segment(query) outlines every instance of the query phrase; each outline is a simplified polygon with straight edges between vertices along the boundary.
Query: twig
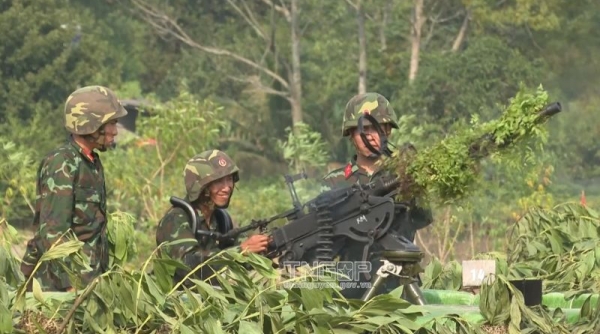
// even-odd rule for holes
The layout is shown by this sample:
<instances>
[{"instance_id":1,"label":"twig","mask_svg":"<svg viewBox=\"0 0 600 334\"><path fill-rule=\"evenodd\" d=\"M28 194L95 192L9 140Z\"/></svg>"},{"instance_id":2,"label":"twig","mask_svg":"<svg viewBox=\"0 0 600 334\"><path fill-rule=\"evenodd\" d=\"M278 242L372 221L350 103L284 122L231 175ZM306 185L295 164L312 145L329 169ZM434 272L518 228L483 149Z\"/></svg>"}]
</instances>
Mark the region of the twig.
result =
<instances>
[{"instance_id":1,"label":"twig","mask_svg":"<svg viewBox=\"0 0 600 334\"><path fill-rule=\"evenodd\" d=\"M151 25L158 31L164 34L170 35L189 46L214 55L221 56L227 56L258 70L268 75L280 83L284 88L289 89L289 83L279 75L266 67L259 64L234 52L224 49L202 45L191 38L174 19L160 12L142 0L132 0L133 4L140 10L143 15L141 15L144 20Z\"/></svg>"},{"instance_id":2,"label":"twig","mask_svg":"<svg viewBox=\"0 0 600 334\"><path fill-rule=\"evenodd\" d=\"M60 327L57 329L58 333L62 333L65 331L66 327L74 315L76 310L82 303L93 291L96 285L98 284L99 280L97 277L75 301L73 306L69 311Z\"/></svg>"},{"instance_id":3,"label":"twig","mask_svg":"<svg viewBox=\"0 0 600 334\"><path fill-rule=\"evenodd\" d=\"M543 50L536 42L534 38L530 28L529 25L525 25L525 28L532 42L532 43L537 49L542 50Z\"/></svg>"},{"instance_id":4,"label":"twig","mask_svg":"<svg viewBox=\"0 0 600 334\"><path fill-rule=\"evenodd\" d=\"M256 21L250 10L247 6L246 1L242 1L245 8L248 13L248 15L247 15L231 0L227 0L227 1L240 15L257 33L259 36L265 40L267 40L267 39L264 33L257 22Z\"/></svg>"},{"instance_id":5,"label":"twig","mask_svg":"<svg viewBox=\"0 0 600 334\"><path fill-rule=\"evenodd\" d=\"M288 22L292 21L291 20L291 16L288 9L281 3L281 6L279 6L275 5L272 1L268 0L262 0L264 3L270 6L276 10L277 11L283 14Z\"/></svg>"},{"instance_id":6,"label":"twig","mask_svg":"<svg viewBox=\"0 0 600 334\"><path fill-rule=\"evenodd\" d=\"M160 151L161 150L157 147L160 145L156 145L156 148L159 160L161 164L160 165L157 170L153 173L150 179L151 180L155 178L163 171L165 167L174 157L182 143L182 141L180 141L173 150L172 152L166 160L163 160Z\"/></svg>"},{"instance_id":7,"label":"twig","mask_svg":"<svg viewBox=\"0 0 600 334\"><path fill-rule=\"evenodd\" d=\"M19 191L21 194L26 203L32 212L33 214L35 211L35 210L33 206L27 197L24 191L20 188L19 187Z\"/></svg>"},{"instance_id":8,"label":"twig","mask_svg":"<svg viewBox=\"0 0 600 334\"><path fill-rule=\"evenodd\" d=\"M419 235L419 231L417 231L416 236L416 237L418 241L421 246L425 251L427 253L430 255L433 255L429 248L426 245L422 239L420 233Z\"/></svg>"},{"instance_id":9,"label":"twig","mask_svg":"<svg viewBox=\"0 0 600 334\"><path fill-rule=\"evenodd\" d=\"M471 218L470 220L470 234L471 252L471 257L474 258L475 256L475 248L474 239L473 222Z\"/></svg>"},{"instance_id":10,"label":"twig","mask_svg":"<svg viewBox=\"0 0 600 334\"><path fill-rule=\"evenodd\" d=\"M272 88L264 86L257 77L240 78L235 76L229 75L227 77L232 80L235 81L247 83L251 84L255 89L269 94L276 95L283 97L287 99L288 99L290 95L288 92L276 90Z\"/></svg>"},{"instance_id":11,"label":"twig","mask_svg":"<svg viewBox=\"0 0 600 334\"><path fill-rule=\"evenodd\" d=\"M346 0L346 1L354 10L358 11L359 9L359 8L358 4L353 3L351 0ZM373 16L370 15L363 10L363 15L364 13L365 17L372 21L374 20ZM361 0L357 0L359 1Z\"/></svg>"}]
</instances>

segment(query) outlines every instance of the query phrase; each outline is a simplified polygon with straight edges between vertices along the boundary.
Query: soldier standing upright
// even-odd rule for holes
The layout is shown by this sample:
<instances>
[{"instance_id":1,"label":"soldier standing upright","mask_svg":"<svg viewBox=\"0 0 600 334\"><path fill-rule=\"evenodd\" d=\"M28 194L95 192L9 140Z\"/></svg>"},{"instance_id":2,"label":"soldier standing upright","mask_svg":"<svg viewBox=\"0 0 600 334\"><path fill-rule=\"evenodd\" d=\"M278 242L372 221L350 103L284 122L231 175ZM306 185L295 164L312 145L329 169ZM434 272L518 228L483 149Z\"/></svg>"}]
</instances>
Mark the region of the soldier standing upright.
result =
<instances>
[{"instance_id":1,"label":"soldier standing upright","mask_svg":"<svg viewBox=\"0 0 600 334\"><path fill-rule=\"evenodd\" d=\"M365 184L385 175L386 171L381 170L377 164L379 157L369 150L363 141L358 130L358 120L361 115L368 113L379 122L385 135L389 136L393 128L398 129L395 112L387 99L379 93L370 92L363 94L356 95L349 100L346 106L342 126L342 135L349 138L355 149L355 154L347 165L331 172L324 177L322 191L349 186L356 183ZM410 219L407 223L403 217L397 217L390 228L391 231L414 242L416 231L432 223L432 212L422 203L418 203L417 197L411 200ZM348 261L357 262L362 261L363 256L364 244L351 240L336 241L339 249L339 261ZM378 133L365 118L363 130L371 146L378 150L381 150L381 143ZM368 288L343 289L342 294L347 298L360 298ZM387 280L382 292L388 292L399 286L396 280ZM380 259L371 257L371 278L381 265ZM377 251L378 246L376 242L370 250ZM366 277L360 281L369 281Z\"/></svg>"},{"instance_id":2,"label":"soldier standing upright","mask_svg":"<svg viewBox=\"0 0 600 334\"><path fill-rule=\"evenodd\" d=\"M94 150L103 152L113 147L118 133L117 120L127 114L114 92L103 86L89 86L75 90L67 99L64 110L65 116L65 128L71 133L67 142L52 151L41 161L37 174L37 188L35 212L33 224L39 226L33 238L28 241L26 252L20 267L25 277L29 278L40 257L55 244L66 240L67 234L71 234L84 243L83 252L89 257L91 271L81 272L81 283L85 285L108 269L108 256L106 196L104 172L99 156ZM71 291L73 288L67 274L58 264L46 262L39 266L34 275L38 280L43 289L53 291Z\"/></svg>"},{"instance_id":3,"label":"soldier standing upright","mask_svg":"<svg viewBox=\"0 0 600 334\"><path fill-rule=\"evenodd\" d=\"M193 269L224 249L233 247L238 250L259 253L266 250L268 245L268 235L253 235L239 245L237 239L227 243L220 243L211 237L202 235L201 231L209 231L225 233L233 227L231 218L225 209L228 208L235 184L239 179L239 169L226 153L218 150L208 150L195 156L188 161L184 170L184 181L186 192L185 202L190 204L197 218L196 231L192 228L188 214L184 208L176 206L171 207L159 222L156 234L157 247L166 242L182 241L174 245L163 245L161 250L167 253L171 258L179 260L189 268ZM204 280L215 274L210 268L203 266L193 276ZM187 275L189 271L177 269L173 282L178 283ZM217 280L211 280L212 284L218 285Z\"/></svg>"}]
</instances>

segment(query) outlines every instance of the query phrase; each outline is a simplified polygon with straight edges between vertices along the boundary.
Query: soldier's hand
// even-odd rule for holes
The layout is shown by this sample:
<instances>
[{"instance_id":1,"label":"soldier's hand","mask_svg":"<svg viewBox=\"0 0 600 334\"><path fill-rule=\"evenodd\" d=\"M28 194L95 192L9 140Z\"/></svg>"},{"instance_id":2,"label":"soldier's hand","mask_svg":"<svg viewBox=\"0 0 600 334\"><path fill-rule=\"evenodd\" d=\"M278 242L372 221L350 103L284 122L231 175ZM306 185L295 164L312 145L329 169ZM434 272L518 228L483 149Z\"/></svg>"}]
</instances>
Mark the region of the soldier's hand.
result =
<instances>
[{"instance_id":1,"label":"soldier's hand","mask_svg":"<svg viewBox=\"0 0 600 334\"><path fill-rule=\"evenodd\" d=\"M265 251L267 248L269 240L269 236L265 235L259 235L251 235L248 239L241 243L241 248L243 250L255 253L259 253Z\"/></svg>"}]
</instances>

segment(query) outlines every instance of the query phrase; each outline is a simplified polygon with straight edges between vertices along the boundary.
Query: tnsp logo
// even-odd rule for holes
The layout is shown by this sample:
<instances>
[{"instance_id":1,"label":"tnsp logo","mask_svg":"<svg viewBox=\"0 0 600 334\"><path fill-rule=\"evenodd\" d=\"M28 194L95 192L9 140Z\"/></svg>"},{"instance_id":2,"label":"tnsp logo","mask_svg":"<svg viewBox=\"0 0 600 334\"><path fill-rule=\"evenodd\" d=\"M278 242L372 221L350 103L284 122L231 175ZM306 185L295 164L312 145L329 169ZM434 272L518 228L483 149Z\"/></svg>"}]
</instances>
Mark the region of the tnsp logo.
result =
<instances>
[{"instance_id":1,"label":"tnsp logo","mask_svg":"<svg viewBox=\"0 0 600 334\"><path fill-rule=\"evenodd\" d=\"M308 262L302 261L286 261L282 263L284 267L288 267L292 278L306 278L310 277L312 281L329 281L336 280L339 282L361 281L361 274L363 275L371 272L372 264L368 261L348 261L330 262L316 261L310 266L311 270L302 270L301 267L306 267L310 265Z\"/></svg>"}]
</instances>

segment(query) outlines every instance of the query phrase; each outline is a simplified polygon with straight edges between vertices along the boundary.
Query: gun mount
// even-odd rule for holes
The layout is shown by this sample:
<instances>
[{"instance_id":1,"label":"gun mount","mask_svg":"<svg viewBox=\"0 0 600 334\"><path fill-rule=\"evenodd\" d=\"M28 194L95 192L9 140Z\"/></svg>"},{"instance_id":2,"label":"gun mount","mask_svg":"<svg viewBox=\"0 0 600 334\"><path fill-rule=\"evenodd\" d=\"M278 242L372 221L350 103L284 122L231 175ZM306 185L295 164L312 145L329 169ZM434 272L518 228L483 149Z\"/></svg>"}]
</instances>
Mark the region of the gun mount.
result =
<instances>
[{"instance_id":1,"label":"gun mount","mask_svg":"<svg viewBox=\"0 0 600 334\"><path fill-rule=\"evenodd\" d=\"M392 232L390 228L396 215L408 215L409 205L402 203L395 203L391 197L387 196L396 183L396 178L383 178L366 185L354 185L346 188L331 190L323 193L305 205L309 209L307 213L283 226L271 231L272 240L266 255L271 258L279 257L280 264L300 262L308 251L316 250L318 262L333 262L332 238L346 237L365 244L363 251L363 262L368 260L369 250L376 240L383 250L375 254L383 259L384 264L378 271L372 281L372 287L362 296L365 301L373 297L384 280L393 278L398 279L406 288L407 297L414 303L422 305L425 303L416 278L422 270L420 264L424 254L409 240Z\"/></svg>"}]
</instances>

